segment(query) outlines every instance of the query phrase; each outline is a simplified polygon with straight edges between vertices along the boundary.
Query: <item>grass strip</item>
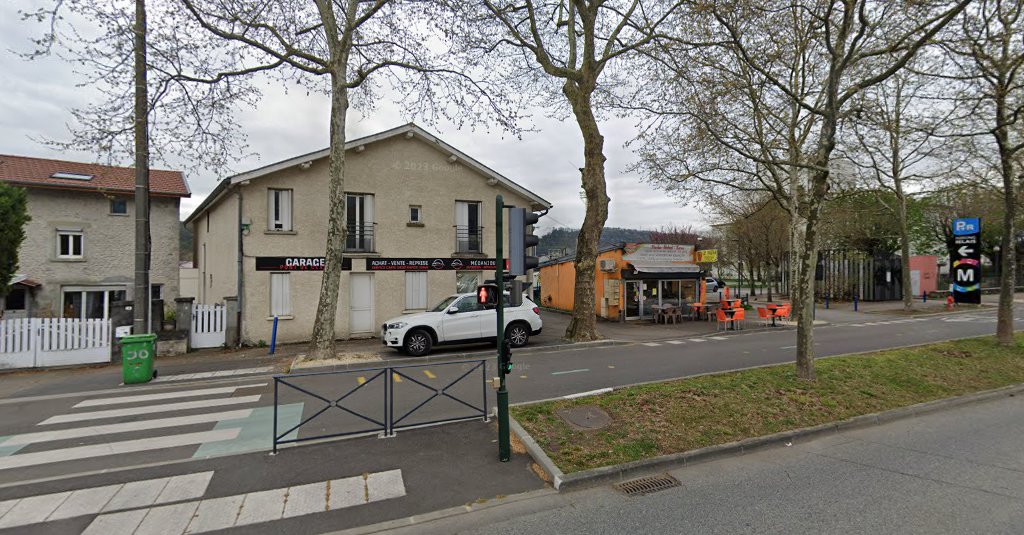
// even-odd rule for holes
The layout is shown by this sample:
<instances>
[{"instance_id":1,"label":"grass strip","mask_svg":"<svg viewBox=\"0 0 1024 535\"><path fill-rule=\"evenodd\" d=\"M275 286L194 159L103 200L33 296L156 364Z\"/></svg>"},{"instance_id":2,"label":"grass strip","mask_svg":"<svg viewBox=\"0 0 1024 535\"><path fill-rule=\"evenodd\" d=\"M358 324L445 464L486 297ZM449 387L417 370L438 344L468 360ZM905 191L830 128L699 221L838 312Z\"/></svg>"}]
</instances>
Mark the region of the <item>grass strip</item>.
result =
<instances>
[{"instance_id":1,"label":"grass strip","mask_svg":"<svg viewBox=\"0 0 1024 535\"><path fill-rule=\"evenodd\" d=\"M998 347L993 337L976 338L846 357L832 357L815 361L817 380L811 383L797 379L793 364L718 374L623 389L599 396L514 407L511 412L564 473L623 463L817 425L920 403L1024 382L1024 333L1018 334L1016 347ZM613 424L598 431L575 431L556 414L556 410L587 405L597 405L613 417Z\"/></svg>"}]
</instances>

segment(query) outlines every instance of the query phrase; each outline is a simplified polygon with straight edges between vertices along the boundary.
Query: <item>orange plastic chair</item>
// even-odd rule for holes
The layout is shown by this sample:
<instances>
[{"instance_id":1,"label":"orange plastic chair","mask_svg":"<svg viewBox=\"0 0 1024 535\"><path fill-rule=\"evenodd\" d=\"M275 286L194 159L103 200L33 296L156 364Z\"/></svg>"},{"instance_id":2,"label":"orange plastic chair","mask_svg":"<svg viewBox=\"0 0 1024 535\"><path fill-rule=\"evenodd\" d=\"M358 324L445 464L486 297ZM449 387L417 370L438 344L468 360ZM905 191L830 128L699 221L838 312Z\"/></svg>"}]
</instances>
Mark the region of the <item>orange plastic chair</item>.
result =
<instances>
[{"instance_id":1,"label":"orange plastic chair","mask_svg":"<svg viewBox=\"0 0 1024 535\"><path fill-rule=\"evenodd\" d=\"M757 307L757 311L759 319L763 321L766 327L770 322L770 318L771 316L767 308L761 307Z\"/></svg>"},{"instance_id":2,"label":"orange plastic chair","mask_svg":"<svg viewBox=\"0 0 1024 535\"><path fill-rule=\"evenodd\" d=\"M791 304L785 304L776 310L775 316L779 318L789 318L791 311Z\"/></svg>"},{"instance_id":3,"label":"orange plastic chair","mask_svg":"<svg viewBox=\"0 0 1024 535\"><path fill-rule=\"evenodd\" d=\"M716 311L717 325L718 329L720 330L723 323L727 325L730 320L724 311L725 310L719 309Z\"/></svg>"},{"instance_id":4,"label":"orange plastic chair","mask_svg":"<svg viewBox=\"0 0 1024 535\"><path fill-rule=\"evenodd\" d=\"M734 313L732 319L734 321L734 325L742 328L742 323L738 323L745 321L745 310L742 308L737 308Z\"/></svg>"}]
</instances>

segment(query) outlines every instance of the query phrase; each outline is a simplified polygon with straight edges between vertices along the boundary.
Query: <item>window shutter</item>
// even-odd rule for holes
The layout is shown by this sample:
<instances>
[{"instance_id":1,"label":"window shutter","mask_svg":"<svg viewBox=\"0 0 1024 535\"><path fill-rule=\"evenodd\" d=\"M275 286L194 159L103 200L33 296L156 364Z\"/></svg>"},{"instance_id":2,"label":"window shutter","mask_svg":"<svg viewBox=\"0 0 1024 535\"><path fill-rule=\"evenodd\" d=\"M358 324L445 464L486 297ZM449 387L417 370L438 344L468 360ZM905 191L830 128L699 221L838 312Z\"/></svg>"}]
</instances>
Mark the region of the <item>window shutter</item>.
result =
<instances>
[{"instance_id":1,"label":"window shutter","mask_svg":"<svg viewBox=\"0 0 1024 535\"><path fill-rule=\"evenodd\" d=\"M406 272L406 310L425 309L427 300L427 272Z\"/></svg>"},{"instance_id":2,"label":"window shutter","mask_svg":"<svg viewBox=\"0 0 1024 535\"><path fill-rule=\"evenodd\" d=\"M268 189L268 208L267 212L268 230L272 230L276 229L275 220L275 214L276 190Z\"/></svg>"},{"instance_id":3,"label":"window shutter","mask_svg":"<svg viewBox=\"0 0 1024 535\"><path fill-rule=\"evenodd\" d=\"M280 192L281 214L282 226L281 230L290 231L292 230L292 190L281 190Z\"/></svg>"}]
</instances>

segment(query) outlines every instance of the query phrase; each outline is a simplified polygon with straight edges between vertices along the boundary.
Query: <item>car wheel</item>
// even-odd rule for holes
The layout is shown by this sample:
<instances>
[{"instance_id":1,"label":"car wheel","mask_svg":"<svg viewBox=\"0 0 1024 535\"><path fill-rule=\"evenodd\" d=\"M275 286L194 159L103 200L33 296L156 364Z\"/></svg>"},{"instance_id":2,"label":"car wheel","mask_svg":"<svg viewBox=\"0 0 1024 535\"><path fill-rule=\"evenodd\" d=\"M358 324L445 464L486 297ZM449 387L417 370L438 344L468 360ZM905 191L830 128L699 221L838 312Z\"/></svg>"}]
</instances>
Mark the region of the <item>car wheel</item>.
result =
<instances>
[{"instance_id":1,"label":"car wheel","mask_svg":"<svg viewBox=\"0 0 1024 535\"><path fill-rule=\"evenodd\" d=\"M521 323L515 323L508 326L505 333L506 339L508 339L511 346L516 348L525 346L528 343L530 335L530 329Z\"/></svg>"},{"instance_id":2,"label":"car wheel","mask_svg":"<svg viewBox=\"0 0 1024 535\"><path fill-rule=\"evenodd\" d=\"M432 347L433 341L431 335L423 329L417 329L410 332L406 337L403 347L406 353L412 356L422 356L428 354Z\"/></svg>"}]
</instances>

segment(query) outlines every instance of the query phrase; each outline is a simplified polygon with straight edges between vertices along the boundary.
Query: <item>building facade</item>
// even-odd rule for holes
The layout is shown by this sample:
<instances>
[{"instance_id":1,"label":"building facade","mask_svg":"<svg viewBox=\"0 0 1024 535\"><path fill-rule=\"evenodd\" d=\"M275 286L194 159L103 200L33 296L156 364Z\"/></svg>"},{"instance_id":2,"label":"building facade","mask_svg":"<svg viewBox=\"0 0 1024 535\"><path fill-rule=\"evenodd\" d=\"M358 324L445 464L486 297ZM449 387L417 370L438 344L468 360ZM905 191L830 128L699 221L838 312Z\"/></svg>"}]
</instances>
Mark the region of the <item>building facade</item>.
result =
<instances>
[{"instance_id":1,"label":"building facade","mask_svg":"<svg viewBox=\"0 0 1024 535\"><path fill-rule=\"evenodd\" d=\"M25 229L26 237L19 250L19 265L4 307L4 318L30 317L107 318L111 302L132 298L134 274L134 170L129 168L6 155L0 155L0 180L27 189L30 220ZM179 171L151 170L151 235L152 245L151 278L154 299L161 298L168 302L178 295L179 223L179 200L190 195L187 183Z\"/></svg>"},{"instance_id":2,"label":"building facade","mask_svg":"<svg viewBox=\"0 0 1024 535\"><path fill-rule=\"evenodd\" d=\"M452 293L473 291L478 283L493 276L495 252L495 195L503 195L505 204L540 210L550 208L550 203L476 161L416 125L410 124L346 143L345 201L347 236L335 324L337 338L377 336L380 324L388 318L429 309ZM295 342L310 340L320 292L329 212L329 151L325 149L224 179L187 220L194 233L194 256L199 282L197 302L209 304L222 302L226 297L239 296L240 337L243 344L270 340L274 317L279 319L278 341Z\"/></svg>"},{"instance_id":3,"label":"building facade","mask_svg":"<svg viewBox=\"0 0 1024 535\"><path fill-rule=\"evenodd\" d=\"M694 258L695 247L691 245L651 244L620 244L599 249L595 277L596 298L595 314L599 317L615 321L649 319L653 317L654 306L679 305L702 300L701 283L704 273ZM572 256L542 263L539 270L540 288L540 306L571 312L574 306L575 266Z\"/></svg>"}]
</instances>

